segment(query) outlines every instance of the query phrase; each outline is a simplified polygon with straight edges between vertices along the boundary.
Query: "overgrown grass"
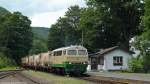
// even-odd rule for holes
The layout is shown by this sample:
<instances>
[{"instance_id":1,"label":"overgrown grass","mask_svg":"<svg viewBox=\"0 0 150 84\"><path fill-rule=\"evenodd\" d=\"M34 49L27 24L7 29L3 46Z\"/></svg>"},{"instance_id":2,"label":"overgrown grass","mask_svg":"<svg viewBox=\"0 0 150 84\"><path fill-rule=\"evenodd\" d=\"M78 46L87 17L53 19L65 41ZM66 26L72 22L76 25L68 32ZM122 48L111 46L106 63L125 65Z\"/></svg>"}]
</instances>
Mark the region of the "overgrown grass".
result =
<instances>
[{"instance_id":1,"label":"overgrown grass","mask_svg":"<svg viewBox=\"0 0 150 84\"><path fill-rule=\"evenodd\" d=\"M136 73L128 71L110 71L113 73L123 74L131 76L130 75L142 76L146 76L150 77L150 74L148 73L141 73L143 72L139 73Z\"/></svg>"},{"instance_id":2,"label":"overgrown grass","mask_svg":"<svg viewBox=\"0 0 150 84\"><path fill-rule=\"evenodd\" d=\"M16 62L15 64L14 60L11 59L6 56L2 53L0 51L0 69L1 69L5 68L10 67L8 68L16 66Z\"/></svg>"},{"instance_id":3,"label":"overgrown grass","mask_svg":"<svg viewBox=\"0 0 150 84\"><path fill-rule=\"evenodd\" d=\"M15 66L9 66L7 67L1 68L0 71L11 70L17 70L17 67Z\"/></svg>"},{"instance_id":4,"label":"overgrown grass","mask_svg":"<svg viewBox=\"0 0 150 84\"><path fill-rule=\"evenodd\" d=\"M48 73L40 72L37 71L37 72L29 70L30 71L24 71L25 74L26 72L26 74L34 76L40 78L45 79L56 84L91 84L87 81L78 79L64 76L59 76Z\"/></svg>"}]
</instances>

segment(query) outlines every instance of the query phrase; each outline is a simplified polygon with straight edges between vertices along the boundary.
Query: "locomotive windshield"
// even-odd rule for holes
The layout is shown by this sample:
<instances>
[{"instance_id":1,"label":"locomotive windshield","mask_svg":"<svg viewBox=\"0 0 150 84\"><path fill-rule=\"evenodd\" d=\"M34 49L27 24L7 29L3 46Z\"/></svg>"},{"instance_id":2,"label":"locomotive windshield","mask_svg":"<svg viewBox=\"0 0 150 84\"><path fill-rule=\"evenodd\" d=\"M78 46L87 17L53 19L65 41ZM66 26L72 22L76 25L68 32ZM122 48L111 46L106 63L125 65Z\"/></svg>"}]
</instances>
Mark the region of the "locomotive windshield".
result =
<instances>
[{"instance_id":1,"label":"locomotive windshield","mask_svg":"<svg viewBox=\"0 0 150 84\"><path fill-rule=\"evenodd\" d=\"M68 50L68 55L77 55L77 50Z\"/></svg>"},{"instance_id":2,"label":"locomotive windshield","mask_svg":"<svg viewBox=\"0 0 150 84\"><path fill-rule=\"evenodd\" d=\"M78 50L78 55L86 55L86 53L87 55L86 50Z\"/></svg>"},{"instance_id":3,"label":"locomotive windshield","mask_svg":"<svg viewBox=\"0 0 150 84\"><path fill-rule=\"evenodd\" d=\"M66 54L71 55L86 55L86 53L87 55L86 50L68 50L68 53Z\"/></svg>"}]
</instances>

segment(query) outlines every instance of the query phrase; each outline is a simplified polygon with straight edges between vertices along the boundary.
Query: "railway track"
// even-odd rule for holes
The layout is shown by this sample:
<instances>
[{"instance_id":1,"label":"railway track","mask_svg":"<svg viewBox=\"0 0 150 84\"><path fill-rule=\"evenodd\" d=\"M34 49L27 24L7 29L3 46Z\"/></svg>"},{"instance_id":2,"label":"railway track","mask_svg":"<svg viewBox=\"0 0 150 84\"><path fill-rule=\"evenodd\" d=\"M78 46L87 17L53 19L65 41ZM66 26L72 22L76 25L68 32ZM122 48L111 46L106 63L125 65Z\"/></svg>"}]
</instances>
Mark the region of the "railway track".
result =
<instances>
[{"instance_id":1,"label":"railway track","mask_svg":"<svg viewBox=\"0 0 150 84\"><path fill-rule=\"evenodd\" d=\"M106 79L102 79L98 77L94 76L85 75L81 77L78 78L80 79L88 81L93 82L97 84L130 84L126 82L122 82L118 80L112 80L108 79L110 80Z\"/></svg>"},{"instance_id":2,"label":"railway track","mask_svg":"<svg viewBox=\"0 0 150 84\"><path fill-rule=\"evenodd\" d=\"M75 78L80 80L86 80L86 81L89 81L91 84L132 84L127 82L121 81L119 80L104 79L103 77L102 78L100 78L96 76L91 76L91 75L83 74L83 75L76 75L74 74L74 75L66 75L73 78ZM55 74L54 72L53 74L58 75L58 76L64 76L65 75ZM48 73L48 72L47 72ZM133 84L133 83L132 83Z\"/></svg>"},{"instance_id":3,"label":"railway track","mask_svg":"<svg viewBox=\"0 0 150 84\"><path fill-rule=\"evenodd\" d=\"M0 74L0 79L2 79L12 75L17 74L14 72L4 72Z\"/></svg>"},{"instance_id":4,"label":"railway track","mask_svg":"<svg viewBox=\"0 0 150 84\"><path fill-rule=\"evenodd\" d=\"M0 79L2 79L15 74L18 72L23 71L21 70L7 70L3 71L0 71Z\"/></svg>"},{"instance_id":5,"label":"railway track","mask_svg":"<svg viewBox=\"0 0 150 84\"><path fill-rule=\"evenodd\" d=\"M89 75L85 74L79 77L74 77L76 78L88 81L93 82L97 84L150 84L150 82L145 81L133 80L127 79L117 78L109 77L97 76Z\"/></svg>"},{"instance_id":6,"label":"railway track","mask_svg":"<svg viewBox=\"0 0 150 84\"><path fill-rule=\"evenodd\" d=\"M22 74L20 71L22 70L14 70L12 71L1 71L0 74L0 84L2 83L3 84L3 83L6 84L5 82L9 83L7 84L12 84L13 83L14 84L18 82L20 83L18 84L50 84L45 82L42 83L42 81L37 79L30 76L31 77L24 75L26 74Z\"/></svg>"},{"instance_id":7,"label":"railway track","mask_svg":"<svg viewBox=\"0 0 150 84\"><path fill-rule=\"evenodd\" d=\"M84 74L85 75L77 76L70 76L72 77L80 80L84 80L88 81L92 84L150 84L149 82L140 81L134 80L127 80L119 78L104 77L100 76L96 76ZM1 80L6 79L8 79L12 77L20 81L21 82L27 82L24 84L52 84L55 82L45 82L45 80L41 79L35 79L37 78L33 76L33 77L29 75L21 73L22 70L18 70L16 71L1 71L0 74L0 84L1 84Z\"/></svg>"}]
</instances>

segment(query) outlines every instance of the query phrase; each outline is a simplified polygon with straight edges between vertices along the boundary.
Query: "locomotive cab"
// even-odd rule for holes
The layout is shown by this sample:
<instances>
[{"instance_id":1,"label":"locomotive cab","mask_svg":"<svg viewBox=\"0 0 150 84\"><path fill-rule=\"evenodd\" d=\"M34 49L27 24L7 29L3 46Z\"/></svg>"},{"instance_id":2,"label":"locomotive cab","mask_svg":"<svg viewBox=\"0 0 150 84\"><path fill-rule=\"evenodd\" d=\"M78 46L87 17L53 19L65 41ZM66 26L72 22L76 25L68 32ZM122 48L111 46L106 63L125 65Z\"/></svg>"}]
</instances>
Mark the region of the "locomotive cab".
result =
<instances>
[{"instance_id":1,"label":"locomotive cab","mask_svg":"<svg viewBox=\"0 0 150 84\"><path fill-rule=\"evenodd\" d=\"M66 61L70 62L68 63L70 64L75 63L86 64L88 60L88 57L87 50L83 49L69 49L71 50L67 50L66 57Z\"/></svg>"}]
</instances>

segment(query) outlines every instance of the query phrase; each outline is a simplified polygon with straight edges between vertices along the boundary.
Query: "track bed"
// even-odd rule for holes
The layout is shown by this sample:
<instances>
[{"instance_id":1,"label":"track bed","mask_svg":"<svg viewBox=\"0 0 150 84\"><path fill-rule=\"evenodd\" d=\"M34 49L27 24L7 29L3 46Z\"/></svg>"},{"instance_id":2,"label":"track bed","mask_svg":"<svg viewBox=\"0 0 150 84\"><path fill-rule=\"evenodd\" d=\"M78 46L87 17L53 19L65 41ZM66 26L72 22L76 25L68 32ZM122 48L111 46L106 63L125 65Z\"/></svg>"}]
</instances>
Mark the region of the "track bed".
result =
<instances>
[{"instance_id":1,"label":"track bed","mask_svg":"<svg viewBox=\"0 0 150 84\"><path fill-rule=\"evenodd\" d=\"M99 84L150 84L150 82L144 81L132 80L126 79L116 78L110 77L96 76L85 76L83 77L78 77L81 79L93 82Z\"/></svg>"},{"instance_id":2,"label":"track bed","mask_svg":"<svg viewBox=\"0 0 150 84\"><path fill-rule=\"evenodd\" d=\"M0 72L0 84L54 84L52 83L51 83L45 80L36 78L36 77L29 76L25 74L24 74L20 71L5 71L7 72L4 71L2 72Z\"/></svg>"}]
</instances>

